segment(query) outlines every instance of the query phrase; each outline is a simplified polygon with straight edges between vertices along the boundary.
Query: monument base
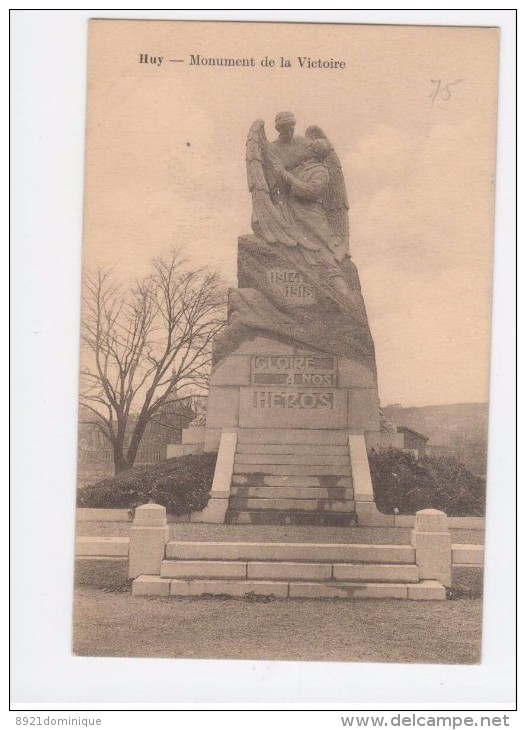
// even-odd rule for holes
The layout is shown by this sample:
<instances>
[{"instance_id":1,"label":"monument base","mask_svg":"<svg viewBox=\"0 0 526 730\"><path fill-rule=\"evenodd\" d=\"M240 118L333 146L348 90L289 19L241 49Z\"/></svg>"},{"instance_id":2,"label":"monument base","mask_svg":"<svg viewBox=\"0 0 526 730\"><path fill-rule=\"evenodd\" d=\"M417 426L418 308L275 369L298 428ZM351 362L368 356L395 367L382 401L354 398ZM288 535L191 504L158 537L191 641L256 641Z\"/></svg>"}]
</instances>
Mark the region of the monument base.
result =
<instances>
[{"instance_id":1,"label":"monument base","mask_svg":"<svg viewBox=\"0 0 526 730\"><path fill-rule=\"evenodd\" d=\"M227 522L239 524L262 524L345 525L356 524L361 511L359 503L366 502L368 519L374 506L366 449L378 444L380 431L378 395L374 373L362 364L348 358L300 349L259 336L241 344L239 348L216 364L211 375L205 436L205 451L220 450L221 435L227 431L238 435L232 455L229 502L225 517Z\"/></svg>"}]
</instances>

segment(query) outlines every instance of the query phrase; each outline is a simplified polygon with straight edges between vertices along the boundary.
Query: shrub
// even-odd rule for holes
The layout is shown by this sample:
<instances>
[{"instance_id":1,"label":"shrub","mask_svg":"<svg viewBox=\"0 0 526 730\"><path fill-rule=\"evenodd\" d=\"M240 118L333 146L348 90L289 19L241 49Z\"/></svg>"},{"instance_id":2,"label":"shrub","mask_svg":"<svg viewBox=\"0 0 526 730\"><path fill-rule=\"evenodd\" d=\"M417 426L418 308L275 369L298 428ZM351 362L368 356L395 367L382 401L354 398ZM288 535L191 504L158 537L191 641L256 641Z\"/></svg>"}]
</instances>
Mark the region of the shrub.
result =
<instances>
[{"instance_id":1,"label":"shrub","mask_svg":"<svg viewBox=\"0 0 526 730\"><path fill-rule=\"evenodd\" d=\"M165 506L169 513L179 515L202 510L207 504L211 489L217 456L216 452L190 455L169 459L158 464L136 467L105 479L79 490L76 503L80 507L133 509L145 503L152 502Z\"/></svg>"},{"instance_id":2,"label":"shrub","mask_svg":"<svg viewBox=\"0 0 526 730\"><path fill-rule=\"evenodd\" d=\"M384 450L370 454L369 461L375 498L378 508L382 511L392 514L396 507L401 514L412 514L421 509L432 508L439 509L452 516L483 515L485 504L485 480L469 471L462 463L452 457L425 457L418 460L412 453L394 449Z\"/></svg>"}]
</instances>

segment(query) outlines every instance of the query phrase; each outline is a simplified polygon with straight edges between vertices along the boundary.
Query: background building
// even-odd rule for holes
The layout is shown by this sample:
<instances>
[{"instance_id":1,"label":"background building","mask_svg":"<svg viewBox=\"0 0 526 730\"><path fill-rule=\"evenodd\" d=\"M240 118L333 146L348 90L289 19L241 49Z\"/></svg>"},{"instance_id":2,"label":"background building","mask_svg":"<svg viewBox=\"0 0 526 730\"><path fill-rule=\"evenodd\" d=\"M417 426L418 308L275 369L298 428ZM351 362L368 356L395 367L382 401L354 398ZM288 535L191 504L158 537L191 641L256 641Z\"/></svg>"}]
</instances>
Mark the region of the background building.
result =
<instances>
[{"instance_id":1,"label":"background building","mask_svg":"<svg viewBox=\"0 0 526 730\"><path fill-rule=\"evenodd\" d=\"M187 428L196 416L192 397L170 400L148 424L138 450L135 466L158 462L167 458L167 444L181 443L182 430ZM81 405L79 411L78 474L78 486L84 486L114 473L112 446L99 427L100 420L91 410ZM134 420L133 415L130 420L130 428L125 440L125 446L129 446Z\"/></svg>"}]
</instances>

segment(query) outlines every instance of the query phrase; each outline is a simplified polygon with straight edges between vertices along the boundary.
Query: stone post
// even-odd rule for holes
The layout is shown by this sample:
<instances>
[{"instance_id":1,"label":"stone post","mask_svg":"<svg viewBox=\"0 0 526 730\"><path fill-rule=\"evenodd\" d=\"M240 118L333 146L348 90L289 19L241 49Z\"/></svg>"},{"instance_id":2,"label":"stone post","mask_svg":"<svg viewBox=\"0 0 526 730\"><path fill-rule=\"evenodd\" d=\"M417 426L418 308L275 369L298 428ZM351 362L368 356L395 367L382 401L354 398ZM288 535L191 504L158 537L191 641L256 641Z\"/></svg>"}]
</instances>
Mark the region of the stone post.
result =
<instances>
[{"instance_id":1,"label":"stone post","mask_svg":"<svg viewBox=\"0 0 526 730\"><path fill-rule=\"evenodd\" d=\"M433 509L427 509L416 512L415 524L412 534L412 544L416 551L416 562L418 566L420 580L435 580L447 587L451 587L452 562L451 539L447 516L444 512Z\"/></svg>"},{"instance_id":2,"label":"stone post","mask_svg":"<svg viewBox=\"0 0 526 730\"><path fill-rule=\"evenodd\" d=\"M128 578L135 578L140 575L160 575L161 562L165 556L165 545L169 539L169 527L167 523L165 507L157 504L145 504L136 509L133 524L130 531L129 562Z\"/></svg>"}]
</instances>

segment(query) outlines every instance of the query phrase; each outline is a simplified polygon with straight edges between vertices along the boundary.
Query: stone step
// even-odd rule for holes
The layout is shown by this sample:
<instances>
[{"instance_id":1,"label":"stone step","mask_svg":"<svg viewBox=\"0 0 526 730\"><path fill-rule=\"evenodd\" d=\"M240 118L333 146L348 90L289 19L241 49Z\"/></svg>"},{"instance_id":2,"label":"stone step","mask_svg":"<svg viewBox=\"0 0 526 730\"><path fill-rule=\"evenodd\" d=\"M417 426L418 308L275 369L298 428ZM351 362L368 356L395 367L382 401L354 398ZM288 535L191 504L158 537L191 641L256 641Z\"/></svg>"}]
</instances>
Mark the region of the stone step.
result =
<instances>
[{"instance_id":1,"label":"stone step","mask_svg":"<svg viewBox=\"0 0 526 730\"><path fill-rule=\"evenodd\" d=\"M272 464L276 465L285 464L317 465L350 466L350 460L349 455L330 455L308 454L239 454L235 455L234 464Z\"/></svg>"},{"instance_id":2,"label":"stone step","mask_svg":"<svg viewBox=\"0 0 526 730\"><path fill-rule=\"evenodd\" d=\"M280 465L270 464L242 464L234 463L234 474L250 474L279 475L302 476L320 476L324 475L339 476L351 476L351 466L341 465L318 465L296 464L284 464Z\"/></svg>"},{"instance_id":3,"label":"stone step","mask_svg":"<svg viewBox=\"0 0 526 730\"><path fill-rule=\"evenodd\" d=\"M237 578L281 580L338 581L366 582L373 581L392 583L418 583L419 577L417 565L361 564L315 563L289 562L262 562L224 561L164 560L161 565L161 578L206 578L226 579Z\"/></svg>"},{"instance_id":4,"label":"stone step","mask_svg":"<svg viewBox=\"0 0 526 730\"><path fill-rule=\"evenodd\" d=\"M390 598L416 600L445 600L445 589L439 582L430 580L417 583L396 583L340 581L314 582L304 581L232 579L217 580L211 579L174 579L142 574L133 581L131 593L135 596L151 595L164 596L180 596L223 595L241 597L256 595L271 596L278 598L328 598L361 599Z\"/></svg>"},{"instance_id":5,"label":"stone step","mask_svg":"<svg viewBox=\"0 0 526 730\"><path fill-rule=\"evenodd\" d=\"M347 431L337 430L291 429L240 429L238 433L238 444L313 444L318 445L322 444L343 445L348 445L348 435Z\"/></svg>"},{"instance_id":6,"label":"stone step","mask_svg":"<svg viewBox=\"0 0 526 730\"><path fill-rule=\"evenodd\" d=\"M321 444L275 444L265 443L261 444L257 443L238 443L237 448L237 453L242 454L296 454L319 455L349 455L349 449L348 445Z\"/></svg>"},{"instance_id":7,"label":"stone step","mask_svg":"<svg viewBox=\"0 0 526 730\"><path fill-rule=\"evenodd\" d=\"M280 510L338 512L355 512L355 505L354 501L337 501L333 499L303 499L259 498L230 497L229 508L233 510L252 510L256 511L265 510Z\"/></svg>"},{"instance_id":8,"label":"stone step","mask_svg":"<svg viewBox=\"0 0 526 730\"><path fill-rule=\"evenodd\" d=\"M166 544L166 558L177 560L253 561L262 562L267 561L328 562L342 564L346 563L405 564L415 564L415 549L409 545L391 545L340 543L301 543L283 542L279 543L261 542L211 542L171 541Z\"/></svg>"},{"instance_id":9,"label":"stone step","mask_svg":"<svg viewBox=\"0 0 526 730\"><path fill-rule=\"evenodd\" d=\"M220 578L224 579L235 578L247 578L247 562L239 561L195 560L164 560L161 564L161 577L186 578Z\"/></svg>"},{"instance_id":10,"label":"stone step","mask_svg":"<svg viewBox=\"0 0 526 730\"><path fill-rule=\"evenodd\" d=\"M297 511L289 510L285 511L269 510L244 510L228 509L226 516L226 524L247 525L277 525L349 527L356 524L356 516L354 512L329 512L301 510Z\"/></svg>"},{"instance_id":11,"label":"stone step","mask_svg":"<svg viewBox=\"0 0 526 730\"><path fill-rule=\"evenodd\" d=\"M351 477L341 477L333 475L311 476L276 475L268 476L257 474L234 474L232 478L232 484L237 486L240 485L278 487L311 487L338 488L342 487L349 488L353 486Z\"/></svg>"},{"instance_id":12,"label":"stone step","mask_svg":"<svg viewBox=\"0 0 526 730\"><path fill-rule=\"evenodd\" d=\"M331 499L340 501L353 500L355 490L343 487L288 487L290 486L281 487L234 485L231 489L231 496L246 498L279 499Z\"/></svg>"},{"instance_id":13,"label":"stone step","mask_svg":"<svg viewBox=\"0 0 526 730\"><path fill-rule=\"evenodd\" d=\"M410 600L446 600L446 588L437 581L431 580L426 580L413 584L392 584L376 582L365 583L353 582L313 583L289 583L289 598L344 598L349 599L358 598L406 598Z\"/></svg>"}]
</instances>

